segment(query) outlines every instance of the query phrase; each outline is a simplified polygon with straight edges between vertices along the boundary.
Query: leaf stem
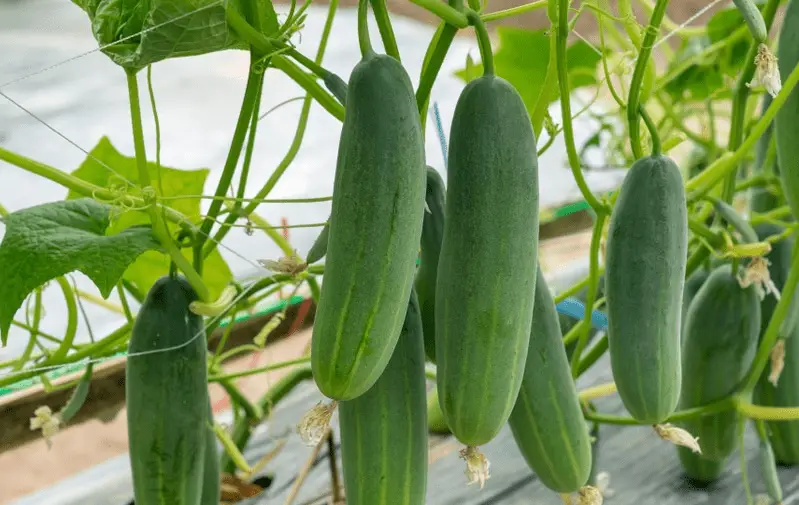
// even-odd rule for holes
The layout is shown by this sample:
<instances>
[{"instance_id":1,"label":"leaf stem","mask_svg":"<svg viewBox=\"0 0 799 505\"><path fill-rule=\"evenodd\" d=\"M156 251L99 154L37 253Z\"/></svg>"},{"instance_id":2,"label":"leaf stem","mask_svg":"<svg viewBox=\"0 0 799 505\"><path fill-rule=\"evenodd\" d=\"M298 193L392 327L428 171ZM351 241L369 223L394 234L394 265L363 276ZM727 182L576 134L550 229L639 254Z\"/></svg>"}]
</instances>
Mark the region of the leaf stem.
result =
<instances>
[{"instance_id":1,"label":"leaf stem","mask_svg":"<svg viewBox=\"0 0 799 505\"><path fill-rule=\"evenodd\" d=\"M635 160L643 156L640 135L639 109L642 84L657 35L664 16L668 0L657 0L645 34L639 46L639 52L630 87L627 103L627 114L629 126L630 140Z\"/></svg>"},{"instance_id":2,"label":"leaf stem","mask_svg":"<svg viewBox=\"0 0 799 505\"><path fill-rule=\"evenodd\" d=\"M649 132L652 144L651 152L652 156L659 156L661 153L661 142L656 126L646 111L642 104L639 104L639 112Z\"/></svg>"},{"instance_id":3,"label":"leaf stem","mask_svg":"<svg viewBox=\"0 0 799 505\"><path fill-rule=\"evenodd\" d=\"M422 127L425 128L426 124L430 93L440 70L444 60L458 31L457 27L443 21L439 26L436 33L430 43L424 61L416 94L416 99L421 121Z\"/></svg>"},{"instance_id":4,"label":"leaf stem","mask_svg":"<svg viewBox=\"0 0 799 505\"><path fill-rule=\"evenodd\" d=\"M175 244L166 225L163 220L157 206L153 204L157 197L152 201L146 202L152 225L153 233L168 253L174 263L183 271L192 287L196 290L201 300L208 301L210 295L199 273L194 269ZM147 162L144 141L137 78L135 71L126 71L127 78L136 161L139 174L139 181L143 191L146 187L152 187Z\"/></svg>"},{"instance_id":5,"label":"leaf stem","mask_svg":"<svg viewBox=\"0 0 799 505\"><path fill-rule=\"evenodd\" d=\"M387 8L386 4L386 0L370 0L373 14L376 20L386 53L401 62L399 50Z\"/></svg>"},{"instance_id":6,"label":"leaf stem","mask_svg":"<svg viewBox=\"0 0 799 505\"><path fill-rule=\"evenodd\" d=\"M799 420L799 407L777 407L756 405L744 400L740 399L736 405L738 411L744 416L748 418L760 421L788 421Z\"/></svg>"},{"instance_id":7,"label":"leaf stem","mask_svg":"<svg viewBox=\"0 0 799 505\"><path fill-rule=\"evenodd\" d=\"M474 27L478 41L479 48L482 60L484 76L493 76L495 73L493 57L493 53L489 36L485 26L479 15L474 10L468 10L466 15L470 24Z\"/></svg>"},{"instance_id":8,"label":"leaf stem","mask_svg":"<svg viewBox=\"0 0 799 505\"><path fill-rule=\"evenodd\" d=\"M359 45L362 57L365 58L374 53L369 34L368 25L368 12L369 0L359 0L357 14L357 28Z\"/></svg>"},{"instance_id":9,"label":"leaf stem","mask_svg":"<svg viewBox=\"0 0 799 505\"><path fill-rule=\"evenodd\" d=\"M438 0L409 0L413 3L429 11L448 23L459 28L466 28L469 24L466 15L449 5Z\"/></svg>"},{"instance_id":10,"label":"leaf stem","mask_svg":"<svg viewBox=\"0 0 799 505\"><path fill-rule=\"evenodd\" d=\"M30 358L36 343L42 314L42 288L37 288L34 292L34 310L33 319L31 323L30 337L27 345L23 352L19 357L16 364L11 370L16 371L21 370Z\"/></svg>"},{"instance_id":11,"label":"leaf stem","mask_svg":"<svg viewBox=\"0 0 799 505\"><path fill-rule=\"evenodd\" d=\"M485 14L481 16L484 22L489 22L496 21L542 8L546 8L548 0L538 0L519 6Z\"/></svg>"},{"instance_id":12,"label":"leaf stem","mask_svg":"<svg viewBox=\"0 0 799 505\"><path fill-rule=\"evenodd\" d=\"M297 365L309 363L311 357L307 356L272 364L256 368L251 368L246 370L224 374L212 375L208 377L208 382L219 382L263 373Z\"/></svg>"}]
</instances>

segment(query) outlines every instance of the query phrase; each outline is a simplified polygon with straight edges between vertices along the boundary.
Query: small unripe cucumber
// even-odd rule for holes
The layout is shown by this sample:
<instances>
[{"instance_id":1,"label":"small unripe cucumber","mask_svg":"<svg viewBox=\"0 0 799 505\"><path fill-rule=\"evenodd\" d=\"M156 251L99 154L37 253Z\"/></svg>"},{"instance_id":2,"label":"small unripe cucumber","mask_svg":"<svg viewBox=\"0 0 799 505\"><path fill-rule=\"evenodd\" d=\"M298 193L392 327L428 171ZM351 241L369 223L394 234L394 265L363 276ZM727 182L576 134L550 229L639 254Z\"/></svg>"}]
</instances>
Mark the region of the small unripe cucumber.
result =
<instances>
[{"instance_id":1,"label":"small unripe cucumber","mask_svg":"<svg viewBox=\"0 0 799 505\"><path fill-rule=\"evenodd\" d=\"M606 250L606 279L605 286L608 320L608 341L613 375L621 400L633 418L648 424L660 424L676 409L680 388L680 342L681 314L686 264L688 232L686 198L680 169L666 156L653 156L640 159L634 163L623 181L610 221Z\"/></svg>"},{"instance_id":2,"label":"small unripe cucumber","mask_svg":"<svg viewBox=\"0 0 799 505\"><path fill-rule=\"evenodd\" d=\"M388 56L368 52L356 66L350 78L336 170L324 277L313 331L311 356L314 378L322 394L339 401L353 399L366 392L376 381L387 364L399 336L413 283L423 222L425 187L424 143L413 89L406 71L398 61Z\"/></svg>"},{"instance_id":3,"label":"small unripe cucumber","mask_svg":"<svg viewBox=\"0 0 799 505\"><path fill-rule=\"evenodd\" d=\"M681 410L703 406L726 397L735 392L750 367L756 352L760 325L760 300L753 285L743 289L729 265L723 265L714 270L694 298L688 310L682 356L682 386L679 406ZM735 449L737 437L737 413L734 407L719 413L686 420L678 424L698 438L702 455L686 454L687 449L680 449L681 460L693 460L697 459L724 462ZM694 466L684 466L686 472L690 472ZM718 470L717 465L709 465Z\"/></svg>"},{"instance_id":4,"label":"small unripe cucumber","mask_svg":"<svg viewBox=\"0 0 799 505\"><path fill-rule=\"evenodd\" d=\"M454 112L449 146L444 235L440 254L436 295L436 351L438 391L441 407L448 425L457 439L468 446L483 445L494 438L507 421L520 390L532 322L538 251L539 205L538 167L535 141L530 118L520 95L506 80L495 76L485 75L469 82L461 93Z\"/></svg>"},{"instance_id":5,"label":"small unripe cucumber","mask_svg":"<svg viewBox=\"0 0 799 505\"><path fill-rule=\"evenodd\" d=\"M768 31L762 14L753 0L733 0L734 4L744 19L753 37L757 42L762 43L766 42L768 37Z\"/></svg>"},{"instance_id":6,"label":"small unripe cucumber","mask_svg":"<svg viewBox=\"0 0 799 505\"><path fill-rule=\"evenodd\" d=\"M428 166L427 171L426 201L429 212L425 212L422 231L420 265L416 275L415 286L418 296L424 332L425 350L428 359L435 363L435 294L439 259L444 229L445 196L446 192L443 179L436 170Z\"/></svg>"},{"instance_id":7,"label":"small unripe cucumber","mask_svg":"<svg viewBox=\"0 0 799 505\"><path fill-rule=\"evenodd\" d=\"M129 447L135 502L141 505L196 505L200 502L203 485L204 463L207 441L209 404L206 365L207 344L202 318L189 310L189 304L199 297L185 278L165 276L154 283L136 317L129 344L129 356L126 365L126 400Z\"/></svg>"},{"instance_id":8,"label":"small unripe cucumber","mask_svg":"<svg viewBox=\"0 0 799 505\"><path fill-rule=\"evenodd\" d=\"M347 505L425 505L428 457L424 346L418 302L414 292L408 304L402 331L392 356L383 373L373 387L356 399L340 402L338 406L341 436L341 448Z\"/></svg>"},{"instance_id":9,"label":"small unripe cucumber","mask_svg":"<svg viewBox=\"0 0 799 505\"><path fill-rule=\"evenodd\" d=\"M587 483L592 467L592 452L588 428L584 420L576 388L572 378L559 324L557 311L547 284L539 268L536 284L533 321L522 386L509 420L509 425L517 445L529 466L546 487L558 493L573 493Z\"/></svg>"},{"instance_id":10,"label":"small unripe cucumber","mask_svg":"<svg viewBox=\"0 0 799 505\"><path fill-rule=\"evenodd\" d=\"M799 216L799 163L799 143L796 138L796 127L799 116L799 88L794 88L776 114L774 121L774 134L777 151L777 158L784 195L791 209L794 216ZM780 30L777 53L779 72L784 82L799 62L799 31L791 28L799 25L799 0L791 0L785 11L782 26L790 28Z\"/></svg>"}]
</instances>

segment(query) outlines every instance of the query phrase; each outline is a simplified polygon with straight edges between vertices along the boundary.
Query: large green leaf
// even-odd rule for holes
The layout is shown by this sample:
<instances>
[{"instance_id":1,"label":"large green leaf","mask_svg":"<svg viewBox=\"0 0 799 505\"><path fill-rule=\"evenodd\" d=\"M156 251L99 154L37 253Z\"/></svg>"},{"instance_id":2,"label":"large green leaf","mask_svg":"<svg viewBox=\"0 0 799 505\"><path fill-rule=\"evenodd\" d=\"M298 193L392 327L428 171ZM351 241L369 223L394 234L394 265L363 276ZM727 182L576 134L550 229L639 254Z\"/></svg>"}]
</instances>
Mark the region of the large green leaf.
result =
<instances>
[{"instance_id":1,"label":"large green leaf","mask_svg":"<svg viewBox=\"0 0 799 505\"><path fill-rule=\"evenodd\" d=\"M0 285L0 334L4 346L11 321L27 295L35 289L51 279L77 270L85 274L93 281L104 297L108 297L111 291L130 264L146 251L160 247L148 226L133 226L115 233L110 229L112 206L82 197L81 199L48 203L24 209L10 214L4 219L6 230L0 248L0 270L3 274L3 281Z\"/></svg>"},{"instance_id":2,"label":"large green leaf","mask_svg":"<svg viewBox=\"0 0 799 505\"><path fill-rule=\"evenodd\" d=\"M159 61L169 58L199 55L227 49L246 49L250 47L227 25L226 12L228 1L210 0L72 0L86 12L91 22L92 33L105 54L122 67L137 70ZM230 0L246 19L253 19L248 15L253 7L257 7L259 19L251 23L259 27L266 36L274 35L278 28L277 19L271 0L248 1Z\"/></svg>"},{"instance_id":3,"label":"large green leaf","mask_svg":"<svg viewBox=\"0 0 799 505\"><path fill-rule=\"evenodd\" d=\"M103 136L80 166L71 174L81 179L102 187L124 189L127 194L139 196L141 192L137 187L129 184L124 180L138 182L138 171L135 158L126 156L117 151L108 138ZM183 170L157 165L149 161L147 165L151 179L163 198L162 203L186 216L190 222L196 223L200 222L200 200L208 173L208 169L190 170ZM170 260L166 254L155 252L147 252L139 257L125 272L124 279L134 284L141 292L146 292L159 277L168 273ZM231 270L216 249L204 262L203 278L213 298L217 297L232 278ZM144 212L121 209L122 213L115 219L111 229L116 232L129 227L149 223L149 216ZM168 223L170 230L175 234L178 230L178 224ZM80 194L70 191L67 196L68 199L79 198ZM191 258L191 249L183 249L184 257Z\"/></svg>"},{"instance_id":4,"label":"large green leaf","mask_svg":"<svg viewBox=\"0 0 799 505\"><path fill-rule=\"evenodd\" d=\"M550 55L550 38L545 30L529 30L512 27L497 27L499 46L494 53L494 64L496 74L510 82L519 92L532 119L535 132L540 131L543 120L542 108L538 106L541 99L546 106L559 98L557 79L547 79ZM567 48L567 54L570 89L593 85L597 84L596 71L600 56L585 41L577 41ZM471 63L469 59L465 68L456 72L457 76L467 82L483 74L482 64Z\"/></svg>"}]
</instances>

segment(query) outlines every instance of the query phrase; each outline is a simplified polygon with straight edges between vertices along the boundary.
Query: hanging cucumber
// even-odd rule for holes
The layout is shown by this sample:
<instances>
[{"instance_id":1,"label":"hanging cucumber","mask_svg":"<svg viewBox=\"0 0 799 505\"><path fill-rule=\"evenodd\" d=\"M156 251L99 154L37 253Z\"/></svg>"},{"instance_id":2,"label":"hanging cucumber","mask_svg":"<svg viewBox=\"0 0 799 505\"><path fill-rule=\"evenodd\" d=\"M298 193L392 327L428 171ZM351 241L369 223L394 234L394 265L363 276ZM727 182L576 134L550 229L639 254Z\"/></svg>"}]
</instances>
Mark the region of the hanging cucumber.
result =
<instances>
[{"instance_id":1,"label":"hanging cucumber","mask_svg":"<svg viewBox=\"0 0 799 505\"><path fill-rule=\"evenodd\" d=\"M619 395L632 417L648 424L660 424L676 409L680 388L680 342L681 312L686 266L688 232L686 198L680 170L672 160L660 154L640 159L634 163L622 183L609 226L606 251L606 279L605 286L608 320L608 340L612 371Z\"/></svg>"},{"instance_id":2,"label":"hanging cucumber","mask_svg":"<svg viewBox=\"0 0 799 505\"><path fill-rule=\"evenodd\" d=\"M435 363L435 294L438 266L444 227L445 196L446 192L443 179L436 170L427 166L426 203L429 211L425 212L422 231L421 246L421 262L416 275L415 286L418 297L423 325L426 357Z\"/></svg>"},{"instance_id":3,"label":"hanging cucumber","mask_svg":"<svg viewBox=\"0 0 799 505\"><path fill-rule=\"evenodd\" d=\"M587 483L592 467L592 453L588 427L584 420L576 388L572 378L554 303L546 282L539 267L536 283L533 320L522 386L508 422L517 445L529 466L546 487L558 493L573 493Z\"/></svg>"},{"instance_id":4,"label":"hanging cucumber","mask_svg":"<svg viewBox=\"0 0 799 505\"><path fill-rule=\"evenodd\" d=\"M213 430L214 417L209 402L208 409L208 414L205 441L206 445L205 450L202 491L201 496L200 505L219 505L221 498L221 467L219 451L217 447L216 436Z\"/></svg>"},{"instance_id":5,"label":"hanging cucumber","mask_svg":"<svg viewBox=\"0 0 799 505\"><path fill-rule=\"evenodd\" d=\"M490 48L484 28L478 23L485 74L468 83L458 99L452 121L448 154L447 185L444 234L440 253L436 294L436 350L438 394L442 411L449 427L460 442L472 447L482 445L493 439L507 421L521 388L533 314L538 251L539 205L538 167L535 141L531 121L521 96L510 83L494 74Z\"/></svg>"},{"instance_id":6,"label":"hanging cucumber","mask_svg":"<svg viewBox=\"0 0 799 505\"><path fill-rule=\"evenodd\" d=\"M376 382L389 360L400 333L412 286L422 229L425 193L425 171L424 142L412 84L404 67L392 57L374 53L369 46L350 76L335 176L324 277L313 331L311 356L314 378L321 392L334 400L351 400L364 393ZM366 41L366 4L359 9L359 34Z\"/></svg>"},{"instance_id":7,"label":"hanging cucumber","mask_svg":"<svg viewBox=\"0 0 799 505\"><path fill-rule=\"evenodd\" d=\"M135 503L143 505L197 505L201 497L207 441L209 404L206 365L207 344L202 318L189 310L189 304L199 298L185 278L165 276L154 283L136 317L129 344L129 355L126 366L126 399L129 445Z\"/></svg>"},{"instance_id":8,"label":"hanging cucumber","mask_svg":"<svg viewBox=\"0 0 799 505\"><path fill-rule=\"evenodd\" d=\"M704 268L700 268L690 275L686 281L683 294L681 313L681 343L683 341L685 324L687 319L687 312L693 299L704 284L710 274L710 271Z\"/></svg>"},{"instance_id":9,"label":"hanging cucumber","mask_svg":"<svg viewBox=\"0 0 799 505\"><path fill-rule=\"evenodd\" d=\"M728 264L714 269L691 303L687 316L682 357L682 386L679 406L681 410L703 406L728 396L734 392L749 369L756 353L761 314L759 298L754 287L741 288L739 281ZM696 454L683 447L678 447L679 456L686 474L693 479L702 482L711 482L720 475L727 459L737 446L737 413L733 407L722 412L679 422L680 426L699 439L702 455Z\"/></svg>"},{"instance_id":10,"label":"hanging cucumber","mask_svg":"<svg viewBox=\"0 0 799 505\"><path fill-rule=\"evenodd\" d=\"M796 139L796 123L799 116L799 88L795 88L790 93L787 99L776 113L773 126L777 152L777 162L779 166L779 173L785 198L791 209L794 216L799 216L799 166L796 162L799 158L799 143ZM799 62L799 31L791 29L780 30L777 52L778 66L781 77L784 81ZM782 26L788 27L799 26L799 1L791 0L785 11Z\"/></svg>"},{"instance_id":11,"label":"hanging cucumber","mask_svg":"<svg viewBox=\"0 0 799 505\"><path fill-rule=\"evenodd\" d=\"M421 319L416 294L412 292L399 341L385 370L373 387L356 399L340 402L338 406L341 436L341 449L347 505L425 505L428 458L424 344Z\"/></svg>"}]
</instances>

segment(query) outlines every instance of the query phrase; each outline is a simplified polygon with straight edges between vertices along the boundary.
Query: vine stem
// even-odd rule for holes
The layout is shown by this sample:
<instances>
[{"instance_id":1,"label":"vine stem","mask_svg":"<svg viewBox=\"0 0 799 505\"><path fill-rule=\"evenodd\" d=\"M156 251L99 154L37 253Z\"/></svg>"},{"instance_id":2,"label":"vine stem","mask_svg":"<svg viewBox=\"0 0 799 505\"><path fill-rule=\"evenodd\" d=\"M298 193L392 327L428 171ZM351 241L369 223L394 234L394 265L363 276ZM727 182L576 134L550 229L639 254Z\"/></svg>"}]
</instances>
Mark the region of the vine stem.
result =
<instances>
[{"instance_id":1,"label":"vine stem","mask_svg":"<svg viewBox=\"0 0 799 505\"><path fill-rule=\"evenodd\" d=\"M154 235L167 251L172 260L184 273L202 301L209 301L210 294L202 278L178 248L173 240L157 206L152 202L143 202L147 205ZM152 186L147 163L142 124L137 77L135 71L126 71L127 79L136 162L139 175L139 180L142 190Z\"/></svg>"},{"instance_id":2,"label":"vine stem","mask_svg":"<svg viewBox=\"0 0 799 505\"><path fill-rule=\"evenodd\" d=\"M627 104L627 112L631 145L633 154L636 159L643 157L640 135L639 107L642 84L657 35L664 16L668 0L657 0L644 37L640 45L639 52L630 87Z\"/></svg>"},{"instance_id":3,"label":"vine stem","mask_svg":"<svg viewBox=\"0 0 799 505\"><path fill-rule=\"evenodd\" d=\"M575 144L570 103L570 91L567 61L567 40L569 32L568 19L569 0L549 0L549 10L557 13L557 23L550 17L553 23L557 25L555 30L557 39L556 49L557 55L557 70L560 93L561 112L563 125L562 126L569 162L573 176L583 197L596 213L609 212L607 206L601 203L591 192L582 173L580 161Z\"/></svg>"},{"instance_id":4,"label":"vine stem","mask_svg":"<svg viewBox=\"0 0 799 505\"><path fill-rule=\"evenodd\" d=\"M596 215L590 247L588 292L586 297L583 321L587 323L582 326L577 344L573 353L571 363L571 369L573 377L577 377L582 353L588 343L591 327L587 322L591 321L591 317L599 283L598 268L599 261L598 259L602 233L607 216L605 212L601 212Z\"/></svg>"},{"instance_id":5,"label":"vine stem","mask_svg":"<svg viewBox=\"0 0 799 505\"><path fill-rule=\"evenodd\" d=\"M417 106L419 111L421 124L424 131L426 124L430 93L446 56L453 41L458 31L457 27L446 22L442 22L435 33L425 56L416 95ZM459 1L462 7L462 0Z\"/></svg>"},{"instance_id":6,"label":"vine stem","mask_svg":"<svg viewBox=\"0 0 799 505\"><path fill-rule=\"evenodd\" d=\"M413 3L429 11L448 23L459 28L466 28L469 24L466 15L449 5L438 0L409 0Z\"/></svg>"},{"instance_id":7,"label":"vine stem","mask_svg":"<svg viewBox=\"0 0 799 505\"><path fill-rule=\"evenodd\" d=\"M475 30L477 38L483 66L484 75L489 76L493 76L495 73L493 55L490 39L484 23L478 14L472 10L467 11L467 18Z\"/></svg>"},{"instance_id":8,"label":"vine stem","mask_svg":"<svg viewBox=\"0 0 799 505\"><path fill-rule=\"evenodd\" d=\"M733 406L733 399L728 397L709 404L704 406L677 411L668 418L665 422L675 422L693 418L700 417L717 413L727 410ZM624 425L635 425L640 426L649 425L649 423L639 421L631 417L617 416L597 413L584 409L584 418L591 421L607 424Z\"/></svg>"},{"instance_id":9,"label":"vine stem","mask_svg":"<svg viewBox=\"0 0 799 505\"><path fill-rule=\"evenodd\" d=\"M746 401L740 400L736 406L739 412L745 417L759 421L786 421L799 420L799 407L774 407L758 405L753 404Z\"/></svg>"},{"instance_id":10,"label":"vine stem","mask_svg":"<svg viewBox=\"0 0 799 505\"><path fill-rule=\"evenodd\" d=\"M368 23L368 12L369 0L359 0L357 15L358 25L358 37L359 45L362 57L366 57L374 52L369 36Z\"/></svg>"},{"instance_id":11,"label":"vine stem","mask_svg":"<svg viewBox=\"0 0 799 505\"><path fill-rule=\"evenodd\" d=\"M250 57L250 62L248 78L239 114L223 170L215 192L215 196L224 197L232 181L250 124L251 116L256 113L255 109L264 74L256 69L259 57L251 50ZM204 257L202 253L205 242L222 207L222 200L213 199L205 218L201 225L199 235L194 246L194 262L197 269L201 272Z\"/></svg>"},{"instance_id":12,"label":"vine stem","mask_svg":"<svg viewBox=\"0 0 799 505\"><path fill-rule=\"evenodd\" d=\"M393 57L399 61L401 61L399 50L393 28L390 19L386 4L386 0L371 0L372 10L376 20L383 43L386 52L389 56Z\"/></svg>"},{"instance_id":13,"label":"vine stem","mask_svg":"<svg viewBox=\"0 0 799 505\"><path fill-rule=\"evenodd\" d=\"M514 16L542 8L546 8L548 1L546 0L538 0L523 5L499 11L492 12L481 16L484 22L491 22Z\"/></svg>"}]
</instances>

